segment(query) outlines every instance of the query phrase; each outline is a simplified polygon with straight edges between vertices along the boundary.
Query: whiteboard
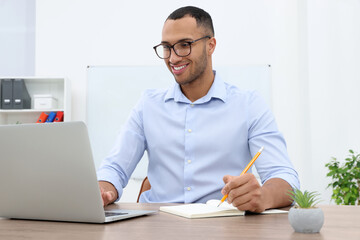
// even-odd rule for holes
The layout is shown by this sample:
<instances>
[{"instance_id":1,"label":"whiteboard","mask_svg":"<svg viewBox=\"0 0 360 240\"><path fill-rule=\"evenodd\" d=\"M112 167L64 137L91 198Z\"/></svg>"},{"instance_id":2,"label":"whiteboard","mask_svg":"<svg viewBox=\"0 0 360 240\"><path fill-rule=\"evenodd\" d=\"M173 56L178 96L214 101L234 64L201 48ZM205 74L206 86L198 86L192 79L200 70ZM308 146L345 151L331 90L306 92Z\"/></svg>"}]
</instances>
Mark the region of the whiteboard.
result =
<instances>
[{"instance_id":1,"label":"whiteboard","mask_svg":"<svg viewBox=\"0 0 360 240\"><path fill-rule=\"evenodd\" d=\"M90 141L92 146L95 165L97 170L102 161L110 151L121 128L127 119L132 109L138 101L143 91L152 88L167 88L172 87L175 81L168 69L164 66L89 66L87 69L87 124L89 132ZM241 89L257 90L271 108L271 69L270 65L246 65L244 66L220 66L215 68L222 80L229 83L237 86ZM137 179L143 179L147 174L147 167L148 161L145 153L142 159L133 173L132 178Z\"/></svg>"}]
</instances>

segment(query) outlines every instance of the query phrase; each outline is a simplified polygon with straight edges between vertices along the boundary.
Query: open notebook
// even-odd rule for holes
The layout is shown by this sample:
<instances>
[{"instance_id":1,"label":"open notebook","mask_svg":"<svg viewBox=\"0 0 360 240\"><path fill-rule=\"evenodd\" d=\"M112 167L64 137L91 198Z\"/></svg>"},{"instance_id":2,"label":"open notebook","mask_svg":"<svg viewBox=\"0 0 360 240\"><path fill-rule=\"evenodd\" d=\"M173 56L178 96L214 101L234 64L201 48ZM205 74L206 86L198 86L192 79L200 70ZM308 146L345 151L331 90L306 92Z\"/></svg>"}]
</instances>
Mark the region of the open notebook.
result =
<instances>
[{"instance_id":1,"label":"open notebook","mask_svg":"<svg viewBox=\"0 0 360 240\"><path fill-rule=\"evenodd\" d=\"M221 200L210 200L205 203L207 204L200 203L188 204L172 206L164 206L160 207L160 211L169 213L187 218L202 218L215 217L236 216L240 216L245 215L245 211L241 211L224 201L219 207L217 207ZM263 212L260 214L268 214L287 213L288 211L281 210L275 209L271 209Z\"/></svg>"}]
</instances>

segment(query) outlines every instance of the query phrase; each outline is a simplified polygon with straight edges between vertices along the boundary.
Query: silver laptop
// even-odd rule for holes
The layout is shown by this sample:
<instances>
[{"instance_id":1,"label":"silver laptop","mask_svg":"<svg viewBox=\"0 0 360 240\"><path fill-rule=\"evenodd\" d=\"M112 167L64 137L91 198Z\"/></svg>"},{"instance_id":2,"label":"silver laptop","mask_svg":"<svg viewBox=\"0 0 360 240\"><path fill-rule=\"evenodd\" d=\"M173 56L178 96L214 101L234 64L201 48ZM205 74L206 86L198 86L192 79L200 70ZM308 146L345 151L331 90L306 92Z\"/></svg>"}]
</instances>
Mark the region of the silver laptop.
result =
<instances>
[{"instance_id":1,"label":"silver laptop","mask_svg":"<svg viewBox=\"0 0 360 240\"><path fill-rule=\"evenodd\" d=\"M7 125L0 126L0 217L23 219L101 223L136 217L152 213L155 211L137 210L120 210L104 211L91 150L87 129L85 124L81 122L66 122L62 123L54 123Z\"/></svg>"}]
</instances>

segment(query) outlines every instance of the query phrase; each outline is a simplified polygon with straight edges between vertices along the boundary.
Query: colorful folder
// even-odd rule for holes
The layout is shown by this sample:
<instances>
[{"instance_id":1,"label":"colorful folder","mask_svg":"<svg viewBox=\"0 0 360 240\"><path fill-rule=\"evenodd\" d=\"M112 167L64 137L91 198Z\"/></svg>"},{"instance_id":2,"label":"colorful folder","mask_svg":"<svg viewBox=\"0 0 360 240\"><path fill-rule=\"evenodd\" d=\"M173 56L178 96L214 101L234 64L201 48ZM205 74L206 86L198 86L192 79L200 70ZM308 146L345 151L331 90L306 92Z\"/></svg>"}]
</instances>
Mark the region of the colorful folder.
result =
<instances>
[{"instance_id":1,"label":"colorful folder","mask_svg":"<svg viewBox=\"0 0 360 240\"><path fill-rule=\"evenodd\" d=\"M46 118L46 123L53 122L56 116L56 112L50 112L47 119Z\"/></svg>"},{"instance_id":2,"label":"colorful folder","mask_svg":"<svg viewBox=\"0 0 360 240\"><path fill-rule=\"evenodd\" d=\"M37 121L35 122L38 123L43 123L47 120L48 116L48 114L47 114L43 112L42 112Z\"/></svg>"},{"instance_id":3,"label":"colorful folder","mask_svg":"<svg viewBox=\"0 0 360 240\"><path fill-rule=\"evenodd\" d=\"M64 112L60 111L58 111L54 120L54 122L62 122L63 120Z\"/></svg>"}]
</instances>

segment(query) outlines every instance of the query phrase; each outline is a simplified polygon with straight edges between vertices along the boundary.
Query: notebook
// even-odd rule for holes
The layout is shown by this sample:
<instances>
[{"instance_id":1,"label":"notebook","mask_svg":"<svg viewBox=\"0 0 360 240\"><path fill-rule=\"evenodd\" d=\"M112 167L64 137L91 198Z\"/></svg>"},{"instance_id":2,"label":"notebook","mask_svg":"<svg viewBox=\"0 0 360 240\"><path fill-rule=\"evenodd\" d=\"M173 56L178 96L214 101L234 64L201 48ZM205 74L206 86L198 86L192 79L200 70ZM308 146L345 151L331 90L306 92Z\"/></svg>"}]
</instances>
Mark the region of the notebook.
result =
<instances>
[{"instance_id":1,"label":"notebook","mask_svg":"<svg viewBox=\"0 0 360 240\"><path fill-rule=\"evenodd\" d=\"M142 210L120 210L104 211L99 188L86 125L81 122L62 122L58 123L6 125L0 125L0 217L24 219L101 223L108 222L146 215L155 212Z\"/></svg>"},{"instance_id":2,"label":"notebook","mask_svg":"<svg viewBox=\"0 0 360 240\"><path fill-rule=\"evenodd\" d=\"M217 207L221 200L210 200L205 203L197 203L180 205L172 206L161 206L159 210L165 212L187 218L204 218L215 217L236 216L243 216L247 212L238 210L237 208L226 202L224 202L218 207ZM268 214L287 213L288 211L281 210L275 209L269 209L259 214Z\"/></svg>"}]
</instances>

